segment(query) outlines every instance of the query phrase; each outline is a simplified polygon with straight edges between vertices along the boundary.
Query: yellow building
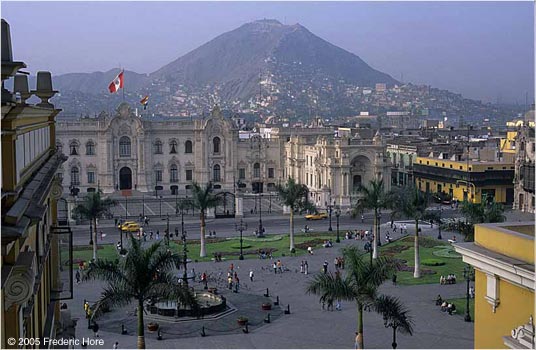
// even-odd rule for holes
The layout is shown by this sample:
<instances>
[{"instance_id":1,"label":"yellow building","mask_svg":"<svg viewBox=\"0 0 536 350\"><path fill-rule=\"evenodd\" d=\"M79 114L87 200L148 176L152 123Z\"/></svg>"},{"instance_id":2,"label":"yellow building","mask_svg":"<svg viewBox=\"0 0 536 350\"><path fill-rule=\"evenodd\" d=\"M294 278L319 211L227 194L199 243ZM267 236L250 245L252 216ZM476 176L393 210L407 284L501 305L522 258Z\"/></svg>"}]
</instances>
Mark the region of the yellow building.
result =
<instances>
[{"instance_id":1,"label":"yellow building","mask_svg":"<svg viewBox=\"0 0 536 350\"><path fill-rule=\"evenodd\" d=\"M476 203L480 203L485 196L489 201L493 198L495 202L509 204L513 202L513 194L514 164L511 162L492 162L469 160L471 161L461 160L457 161L448 159L444 159L429 157L418 157L413 165L413 169L416 186L422 191L432 193L437 193L444 192L450 194L453 198L461 201L466 200Z\"/></svg>"},{"instance_id":2,"label":"yellow building","mask_svg":"<svg viewBox=\"0 0 536 350\"><path fill-rule=\"evenodd\" d=\"M475 310L474 345L475 349L490 348L534 348L534 326L532 320L534 313L534 284L535 280L534 249L534 222L507 222L492 224L480 224L475 226L475 241L471 242L454 244L455 250L463 256L463 261L473 266L475 270Z\"/></svg>"},{"instance_id":3,"label":"yellow building","mask_svg":"<svg viewBox=\"0 0 536 350\"><path fill-rule=\"evenodd\" d=\"M14 62L12 57L9 25L2 18L2 87L5 80L15 76L15 94L2 88L1 117L2 171L1 290L0 295L2 303L0 348L36 348L35 338L54 337L61 318L59 299L72 297L72 290L66 282L73 279L69 268L65 268L66 275L59 275L59 241L73 249L69 237L56 232L56 200L61 196L62 190L57 174L59 167L66 158L57 152L55 146L55 116L60 111L47 101L54 95L50 72L37 72L37 90L29 92L27 75L16 75L18 70L25 67L24 62ZM42 100L38 105L28 105L25 101L33 93ZM8 344L8 338L27 339L23 346Z\"/></svg>"}]
</instances>

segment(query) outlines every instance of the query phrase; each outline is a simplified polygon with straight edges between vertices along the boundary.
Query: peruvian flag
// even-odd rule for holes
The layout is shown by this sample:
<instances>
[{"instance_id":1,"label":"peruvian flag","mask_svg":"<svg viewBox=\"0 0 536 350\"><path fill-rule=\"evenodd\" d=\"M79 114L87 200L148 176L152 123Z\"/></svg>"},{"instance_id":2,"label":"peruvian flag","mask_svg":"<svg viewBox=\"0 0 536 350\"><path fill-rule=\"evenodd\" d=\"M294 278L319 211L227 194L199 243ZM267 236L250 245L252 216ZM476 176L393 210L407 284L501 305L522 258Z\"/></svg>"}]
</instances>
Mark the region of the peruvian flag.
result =
<instances>
[{"instance_id":1,"label":"peruvian flag","mask_svg":"<svg viewBox=\"0 0 536 350\"><path fill-rule=\"evenodd\" d=\"M109 85L109 89L110 93L114 93L118 91L121 87L122 89L124 84L124 80L123 73L124 75L123 69L114 79Z\"/></svg>"}]
</instances>

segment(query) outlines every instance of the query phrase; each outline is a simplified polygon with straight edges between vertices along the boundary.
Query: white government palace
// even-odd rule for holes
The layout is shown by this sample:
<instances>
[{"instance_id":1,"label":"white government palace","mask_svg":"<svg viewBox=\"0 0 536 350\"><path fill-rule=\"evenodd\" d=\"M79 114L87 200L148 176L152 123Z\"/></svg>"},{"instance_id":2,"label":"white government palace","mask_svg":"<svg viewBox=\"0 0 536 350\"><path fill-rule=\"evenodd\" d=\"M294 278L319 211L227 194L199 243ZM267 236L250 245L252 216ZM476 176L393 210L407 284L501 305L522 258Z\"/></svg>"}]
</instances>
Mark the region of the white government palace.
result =
<instances>
[{"instance_id":1,"label":"white government palace","mask_svg":"<svg viewBox=\"0 0 536 350\"><path fill-rule=\"evenodd\" d=\"M141 117L126 103L121 103L112 117L104 112L95 118L61 119L57 121L57 145L69 159L63 165L63 186L66 198L74 188L82 194L98 189L108 194L127 189L143 193L158 193L162 195L184 195L188 193L192 180L202 184L212 181L216 190L238 193L260 193L274 190L290 176L309 187L312 201L320 208L331 198L335 205L346 207L350 205L352 192L359 186L376 177L390 179L391 164L386 154L386 147L379 134L370 139L363 138L352 130L341 132L332 127L289 128L274 126L265 134L240 132L237 121L223 116L217 105L209 117L196 120L172 118L153 118ZM384 181L387 187L390 181Z\"/></svg>"}]
</instances>

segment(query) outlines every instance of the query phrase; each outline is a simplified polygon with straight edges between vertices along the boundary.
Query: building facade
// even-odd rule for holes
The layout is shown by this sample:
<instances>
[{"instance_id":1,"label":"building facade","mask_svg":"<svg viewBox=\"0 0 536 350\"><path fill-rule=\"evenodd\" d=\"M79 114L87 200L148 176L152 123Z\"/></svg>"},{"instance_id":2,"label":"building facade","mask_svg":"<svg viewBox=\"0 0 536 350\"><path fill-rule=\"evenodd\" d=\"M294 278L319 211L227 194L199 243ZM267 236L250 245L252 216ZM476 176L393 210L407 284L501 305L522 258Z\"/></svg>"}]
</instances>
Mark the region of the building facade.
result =
<instances>
[{"instance_id":1,"label":"building facade","mask_svg":"<svg viewBox=\"0 0 536 350\"><path fill-rule=\"evenodd\" d=\"M515 167L514 190L514 203L513 208L522 211L531 213L535 213L535 153L536 147L534 126L530 126L530 122L534 120L534 107L533 110L525 114L525 122L517 126L518 130L515 139Z\"/></svg>"},{"instance_id":2,"label":"building facade","mask_svg":"<svg viewBox=\"0 0 536 350\"><path fill-rule=\"evenodd\" d=\"M2 303L0 348L36 347L35 343L18 346L19 339L55 338L57 328L61 321L59 302L64 291L69 288L69 283L65 284L60 275L59 235L55 232L56 220L56 203L62 192L57 173L65 158L55 150L55 117L60 111L47 101L54 95L50 72L37 72L37 89L29 92L27 75L15 74L26 64L12 60L9 24L2 19L2 137L2 201L1 264L2 278L1 295ZM4 81L14 76L14 93L4 89ZM42 100L38 105L28 105L25 100L34 94ZM17 344L9 344L8 338L16 338ZM64 268L68 280L71 269ZM63 251L68 255L68 250Z\"/></svg>"},{"instance_id":3,"label":"building facade","mask_svg":"<svg viewBox=\"0 0 536 350\"><path fill-rule=\"evenodd\" d=\"M68 197L74 188L81 193L100 190L106 193L128 190L166 195L187 195L193 181L200 183L212 182L216 190L229 192L258 193L276 190L277 185L286 181L287 177L293 177L301 183L307 184L316 197L315 202L322 203L328 199L330 193L340 206L350 205L351 190L375 177L390 176L390 164L385 154L385 146L379 135L373 140L355 139L347 136L337 137L331 127L293 128L273 126L263 134L239 132L238 125L233 118L225 118L217 106L207 119L187 120L174 118L156 119L141 118L124 102L117 109L113 117L103 113L96 118L86 118L58 121L57 145L68 158L63 167L64 195Z\"/></svg>"},{"instance_id":4,"label":"building facade","mask_svg":"<svg viewBox=\"0 0 536 350\"><path fill-rule=\"evenodd\" d=\"M475 226L475 241L471 242L454 244L455 250L463 256L463 261L473 266L475 271L475 306L474 349L502 349L506 348L519 349L534 349L534 325L532 320L534 315L534 274L535 270L534 259L534 222L506 222L493 224L480 224Z\"/></svg>"}]
</instances>

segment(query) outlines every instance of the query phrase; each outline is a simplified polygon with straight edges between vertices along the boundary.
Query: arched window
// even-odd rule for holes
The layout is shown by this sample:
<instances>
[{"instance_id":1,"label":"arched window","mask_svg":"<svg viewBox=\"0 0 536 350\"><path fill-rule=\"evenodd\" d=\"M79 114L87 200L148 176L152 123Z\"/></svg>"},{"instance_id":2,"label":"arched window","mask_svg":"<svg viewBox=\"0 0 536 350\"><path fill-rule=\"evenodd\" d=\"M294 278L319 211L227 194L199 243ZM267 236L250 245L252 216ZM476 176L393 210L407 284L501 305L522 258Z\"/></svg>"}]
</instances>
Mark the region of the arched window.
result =
<instances>
[{"instance_id":1,"label":"arched window","mask_svg":"<svg viewBox=\"0 0 536 350\"><path fill-rule=\"evenodd\" d=\"M260 178L260 165L259 163L255 163L254 166L253 171L254 169L253 173L253 177L256 178Z\"/></svg>"},{"instance_id":2,"label":"arched window","mask_svg":"<svg viewBox=\"0 0 536 350\"><path fill-rule=\"evenodd\" d=\"M58 140L56 140L56 149L58 153L63 153L63 144Z\"/></svg>"},{"instance_id":3,"label":"arched window","mask_svg":"<svg viewBox=\"0 0 536 350\"><path fill-rule=\"evenodd\" d=\"M221 180L221 170L220 165L216 164L213 168L213 181L216 182L220 182Z\"/></svg>"},{"instance_id":4,"label":"arched window","mask_svg":"<svg viewBox=\"0 0 536 350\"><path fill-rule=\"evenodd\" d=\"M158 141L155 141L154 146L154 153L156 154L160 154L164 153L162 151L162 142L160 140L156 140Z\"/></svg>"},{"instance_id":5,"label":"arched window","mask_svg":"<svg viewBox=\"0 0 536 350\"><path fill-rule=\"evenodd\" d=\"M80 184L79 170L78 167L75 166L71 168L71 185L74 186L79 186Z\"/></svg>"},{"instance_id":6,"label":"arched window","mask_svg":"<svg viewBox=\"0 0 536 350\"><path fill-rule=\"evenodd\" d=\"M69 146L70 150L70 155L78 155L78 142L74 141L72 142L71 142Z\"/></svg>"},{"instance_id":7,"label":"arched window","mask_svg":"<svg viewBox=\"0 0 536 350\"><path fill-rule=\"evenodd\" d=\"M170 167L170 182L178 182L178 170L177 165L173 164Z\"/></svg>"},{"instance_id":8,"label":"arched window","mask_svg":"<svg viewBox=\"0 0 536 350\"><path fill-rule=\"evenodd\" d=\"M177 141L173 140L171 140L170 143L170 154L176 154L177 152Z\"/></svg>"},{"instance_id":9,"label":"arched window","mask_svg":"<svg viewBox=\"0 0 536 350\"><path fill-rule=\"evenodd\" d=\"M193 149L192 141L188 140L185 143L185 153L192 153L192 147Z\"/></svg>"},{"instance_id":10,"label":"arched window","mask_svg":"<svg viewBox=\"0 0 536 350\"><path fill-rule=\"evenodd\" d=\"M130 157L131 155L131 143L130 138L126 136L122 136L119 141L119 153L120 157Z\"/></svg>"},{"instance_id":11,"label":"arched window","mask_svg":"<svg viewBox=\"0 0 536 350\"><path fill-rule=\"evenodd\" d=\"M91 140L86 143L86 155L95 155L95 145L93 141Z\"/></svg>"},{"instance_id":12,"label":"arched window","mask_svg":"<svg viewBox=\"0 0 536 350\"><path fill-rule=\"evenodd\" d=\"M213 140L213 153L217 154L220 153L220 149L221 141L219 137L215 137Z\"/></svg>"}]
</instances>

